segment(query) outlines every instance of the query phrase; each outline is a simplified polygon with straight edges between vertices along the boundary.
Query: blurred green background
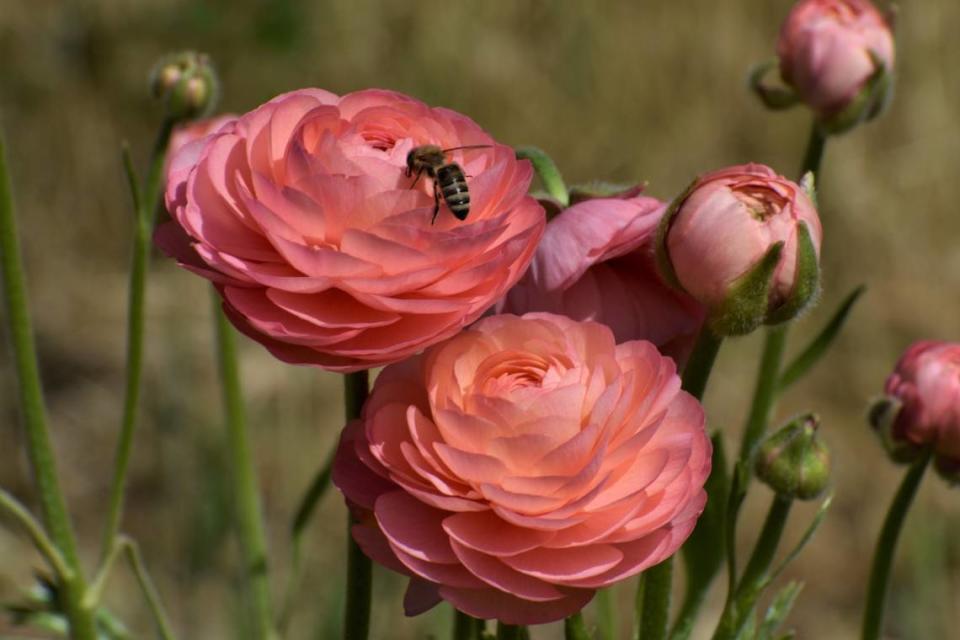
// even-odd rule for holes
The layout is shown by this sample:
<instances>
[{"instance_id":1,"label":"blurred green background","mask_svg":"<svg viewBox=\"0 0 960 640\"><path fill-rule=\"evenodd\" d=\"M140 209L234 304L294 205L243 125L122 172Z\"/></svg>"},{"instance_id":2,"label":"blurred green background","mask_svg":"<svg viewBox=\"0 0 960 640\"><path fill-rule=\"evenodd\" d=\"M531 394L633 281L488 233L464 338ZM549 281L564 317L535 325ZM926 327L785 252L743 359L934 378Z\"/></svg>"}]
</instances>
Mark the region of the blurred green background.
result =
<instances>
[{"instance_id":1,"label":"blurred green background","mask_svg":"<svg viewBox=\"0 0 960 640\"><path fill-rule=\"evenodd\" d=\"M340 93L373 86L395 89L468 114L505 144L537 144L551 153L571 183L593 180L649 181L649 193L669 199L696 173L734 163L759 160L791 176L797 171L809 124L803 109L770 115L743 88L748 66L770 56L788 0L739 2L709 0L610 2L408 2L265 0L182 2L163 0L0 0L0 120L8 139L43 373L62 475L89 567L96 559L122 399L126 278L133 216L120 165L120 142L128 139L142 167L160 114L147 97L146 74L156 58L174 49L195 48L210 53L222 76L224 111L245 112L280 92L313 85ZM829 143L820 187L825 232L823 300L794 332L793 350L822 324L836 305L857 283L870 286L834 352L778 407L781 418L805 409L819 412L836 461L836 503L820 534L788 574L808 584L791 619L801 638L855 638L873 541L901 471L889 464L863 423L864 409L904 346L919 338L960 339L960 38L960 4L953 0L904 3L898 25L898 85L893 105L882 119ZM182 638L245 638L217 382L212 364L210 304L204 282L158 258L149 283L148 344L143 400L124 528L140 542ZM242 341L242 366L271 544L271 565L278 602L289 571L288 529L297 500L333 445L342 419L338 376L279 364L253 343ZM932 477L926 481L906 529L895 572L888 628L891 638L955 638L960 619L960 495ZM331 492L306 537L303 586L294 596L293 638L334 638L338 627L344 542L343 502ZM724 351L706 400L710 424L739 434L752 384L760 337L733 340ZM0 348L0 484L32 504L7 341ZM401 617L397 577L377 573L373 638L444 638L450 614L444 607L415 620ZM0 528L0 599L14 599L39 564L23 539ZM128 571L120 570L106 598L139 637L152 637L152 628ZM751 543L770 493L759 487L750 498L741 544ZM627 637L632 584L619 590ZM790 539L798 536L812 510L796 509ZM705 618L712 625L723 595L718 587ZM559 638L556 625L537 630L535 638Z\"/></svg>"}]
</instances>

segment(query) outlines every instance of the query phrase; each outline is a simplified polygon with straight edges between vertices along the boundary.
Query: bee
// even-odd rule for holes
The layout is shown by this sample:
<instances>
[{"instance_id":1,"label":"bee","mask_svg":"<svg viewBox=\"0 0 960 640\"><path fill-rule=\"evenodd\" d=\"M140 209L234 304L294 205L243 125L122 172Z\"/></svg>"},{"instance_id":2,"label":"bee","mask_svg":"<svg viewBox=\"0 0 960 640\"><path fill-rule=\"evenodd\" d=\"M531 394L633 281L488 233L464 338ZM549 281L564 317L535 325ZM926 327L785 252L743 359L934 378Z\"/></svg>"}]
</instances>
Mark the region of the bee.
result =
<instances>
[{"instance_id":1,"label":"bee","mask_svg":"<svg viewBox=\"0 0 960 640\"><path fill-rule=\"evenodd\" d=\"M436 145L422 145L414 148L408 153L406 161L407 167L405 174L407 177L416 176L411 188L415 186L423 174L433 179L435 205L430 224L434 223L439 212L442 195L443 201L458 220L465 220L469 213L470 199L466 176L459 164L447 161L447 152L464 149L488 148L492 145L472 145L443 149Z\"/></svg>"}]
</instances>

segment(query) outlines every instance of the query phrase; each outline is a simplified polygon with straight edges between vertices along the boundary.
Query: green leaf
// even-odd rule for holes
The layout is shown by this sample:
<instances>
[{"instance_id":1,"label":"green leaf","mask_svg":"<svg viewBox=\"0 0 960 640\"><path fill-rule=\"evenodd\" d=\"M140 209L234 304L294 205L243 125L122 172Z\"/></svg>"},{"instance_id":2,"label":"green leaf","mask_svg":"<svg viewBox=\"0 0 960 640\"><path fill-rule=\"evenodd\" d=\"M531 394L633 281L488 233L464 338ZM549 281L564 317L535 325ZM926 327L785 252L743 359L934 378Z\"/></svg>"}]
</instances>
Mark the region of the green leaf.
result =
<instances>
[{"instance_id":1,"label":"green leaf","mask_svg":"<svg viewBox=\"0 0 960 640\"><path fill-rule=\"evenodd\" d=\"M775 640L775 635L789 614L803 586L800 582L792 581L780 590L776 595L767 610L763 621L758 630L756 640Z\"/></svg>"},{"instance_id":2,"label":"green leaf","mask_svg":"<svg viewBox=\"0 0 960 640\"><path fill-rule=\"evenodd\" d=\"M819 360L826 354L843 327L856 302L866 292L866 287L862 285L856 288L845 298L827 324L814 339L784 370L778 382L778 392L781 392L806 375Z\"/></svg>"},{"instance_id":3,"label":"green leaf","mask_svg":"<svg viewBox=\"0 0 960 640\"><path fill-rule=\"evenodd\" d=\"M781 564L772 571L765 582L764 587L778 577L783 571L799 554L812 538L822 523L832 503L833 495L831 494L825 498L810 524L800 540L794 548L784 559Z\"/></svg>"}]
</instances>

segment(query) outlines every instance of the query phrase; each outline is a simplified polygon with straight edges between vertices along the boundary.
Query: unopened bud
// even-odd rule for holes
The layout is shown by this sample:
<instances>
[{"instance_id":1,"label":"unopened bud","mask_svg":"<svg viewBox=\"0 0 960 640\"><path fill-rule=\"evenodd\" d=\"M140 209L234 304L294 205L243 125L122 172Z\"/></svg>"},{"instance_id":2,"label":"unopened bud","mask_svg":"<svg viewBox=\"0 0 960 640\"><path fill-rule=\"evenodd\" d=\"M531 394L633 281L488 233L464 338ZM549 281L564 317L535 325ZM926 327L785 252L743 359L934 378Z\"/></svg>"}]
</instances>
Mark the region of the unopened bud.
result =
<instances>
[{"instance_id":1,"label":"unopened bud","mask_svg":"<svg viewBox=\"0 0 960 640\"><path fill-rule=\"evenodd\" d=\"M707 308L710 327L718 335L741 335L751 332L762 324L777 324L794 318L810 304L819 289L819 254L822 232L814 202L804 188L762 165L750 164L728 168L699 177L670 207L661 220L656 246L658 262L663 278L691 296Z\"/></svg>"},{"instance_id":2,"label":"unopened bud","mask_svg":"<svg viewBox=\"0 0 960 640\"><path fill-rule=\"evenodd\" d=\"M218 81L207 56L190 51L167 56L156 65L151 75L151 92L155 97L164 101L168 117L180 121L203 117L211 112L215 104L218 92Z\"/></svg>"},{"instance_id":3,"label":"unopened bud","mask_svg":"<svg viewBox=\"0 0 960 640\"><path fill-rule=\"evenodd\" d=\"M781 496L803 500L810 500L819 496L829 483L831 467L829 452L818 433L819 419L816 415L809 414L795 419L767 438L759 447L755 461L756 476Z\"/></svg>"},{"instance_id":4,"label":"unopened bud","mask_svg":"<svg viewBox=\"0 0 960 640\"><path fill-rule=\"evenodd\" d=\"M795 4L782 27L777 47L782 78L814 112L823 130L828 133L840 133L875 117L882 111L891 89L894 60L894 39L890 21L868 0L801 0Z\"/></svg>"},{"instance_id":5,"label":"unopened bud","mask_svg":"<svg viewBox=\"0 0 960 640\"><path fill-rule=\"evenodd\" d=\"M908 463L931 451L934 457L934 466L943 478L954 484L960 484L960 344L934 341L922 341L914 344L904 353L886 382L884 396L873 404L869 413L869 420L891 458L896 462Z\"/></svg>"}]
</instances>

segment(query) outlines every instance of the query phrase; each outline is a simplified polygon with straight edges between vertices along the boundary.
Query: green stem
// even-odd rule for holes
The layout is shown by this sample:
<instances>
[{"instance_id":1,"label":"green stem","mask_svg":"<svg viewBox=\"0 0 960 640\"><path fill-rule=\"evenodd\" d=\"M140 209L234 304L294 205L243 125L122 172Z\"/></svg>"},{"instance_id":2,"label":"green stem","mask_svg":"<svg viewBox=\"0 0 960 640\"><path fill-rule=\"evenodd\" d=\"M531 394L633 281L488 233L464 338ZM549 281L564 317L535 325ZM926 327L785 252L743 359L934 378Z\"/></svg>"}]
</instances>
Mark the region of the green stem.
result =
<instances>
[{"instance_id":1,"label":"green stem","mask_svg":"<svg viewBox=\"0 0 960 640\"><path fill-rule=\"evenodd\" d=\"M570 205L569 192L557 166L549 155L541 149L531 146L517 148L515 152L518 159L529 159L550 197L559 202L564 208Z\"/></svg>"},{"instance_id":2,"label":"green stem","mask_svg":"<svg viewBox=\"0 0 960 640\"><path fill-rule=\"evenodd\" d=\"M6 491L0 489L0 509L5 512L24 529L34 546L45 558L53 571L62 582L72 579L72 571L59 551L54 544L47 536L42 527L22 504Z\"/></svg>"},{"instance_id":3,"label":"green stem","mask_svg":"<svg viewBox=\"0 0 960 640\"><path fill-rule=\"evenodd\" d=\"M156 588L147 570L136 544L128 538L120 537L117 543L123 547L125 554L152 615L159 634L162 640L176 640L170 624Z\"/></svg>"},{"instance_id":4,"label":"green stem","mask_svg":"<svg viewBox=\"0 0 960 640\"><path fill-rule=\"evenodd\" d=\"M643 605L639 636L641 640L663 640L667 637L672 586L673 566L673 556L644 572L644 582Z\"/></svg>"},{"instance_id":5,"label":"green stem","mask_svg":"<svg viewBox=\"0 0 960 640\"><path fill-rule=\"evenodd\" d=\"M776 495L769 511L756 545L735 591L728 592L728 598L718 628L713 636L714 640L732 640L737 637L749 618L749 614L755 605L765 583L770 567L779 545L792 504L792 499Z\"/></svg>"},{"instance_id":6,"label":"green stem","mask_svg":"<svg viewBox=\"0 0 960 640\"><path fill-rule=\"evenodd\" d=\"M518 625L510 625L499 622L497 626L497 631L496 640L521 640L523 633L523 627Z\"/></svg>"},{"instance_id":7,"label":"green stem","mask_svg":"<svg viewBox=\"0 0 960 640\"><path fill-rule=\"evenodd\" d=\"M697 615L705 600L710 587L712 583L706 581L702 581L693 588L688 587L674 626L670 634L670 640L687 640L692 632L696 621Z\"/></svg>"},{"instance_id":8,"label":"green stem","mask_svg":"<svg viewBox=\"0 0 960 640\"><path fill-rule=\"evenodd\" d=\"M590 640L590 636L588 632L581 612L578 612L565 619L564 626L564 640Z\"/></svg>"},{"instance_id":9,"label":"green stem","mask_svg":"<svg viewBox=\"0 0 960 640\"><path fill-rule=\"evenodd\" d=\"M756 446L763 436L770 418L776 398L777 384L785 347L788 325L784 324L769 328L766 335L752 403L741 444L740 461L749 461Z\"/></svg>"},{"instance_id":10,"label":"green stem","mask_svg":"<svg viewBox=\"0 0 960 640\"><path fill-rule=\"evenodd\" d=\"M673 567L674 559L670 557L658 565L646 571L643 585L642 608L639 625L640 637L644 640L662 640L667 637L671 602ZM722 344L722 337L716 335L704 325L698 337L691 355L684 369L682 377L682 388L698 400L702 399L717 355Z\"/></svg>"},{"instance_id":11,"label":"green stem","mask_svg":"<svg viewBox=\"0 0 960 640\"><path fill-rule=\"evenodd\" d=\"M214 314L216 318L216 331L218 360L226 422L228 453L232 469L233 492L236 502L236 516L244 569L243 573L257 640L266 640L278 637L273 625L267 564L266 538L263 525L261 508L245 417L234 334L232 328L219 306L219 302L214 295Z\"/></svg>"},{"instance_id":12,"label":"green stem","mask_svg":"<svg viewBox=\"0 0 960 640\"><path fill-rule=\"evenodd\" d=\"M120 528L125 487L135 429L140 396L144 342L146 279L150 253L150 242L163 181L162 171L172 130L172 121L166 120L161 126L154 145L147 180L142 191L137 187L136 178L128 152L124 149L124 163L131 190L135 212L135 225L132 260L128 286L128 305L125 394L122 421L114 459L114 472L111 484L108 512L100 558L105 558L112 548Z\"/></svg>"},{"instance_id":13,"label":"green stem","mask_svg":"<svg viewBox=\"0 0 960 640\"><path fill-rule=\"evenodd\" d=\"M616 640L618 637L617 620L615 608L613 587L609 587L598 590L595 600L595 607L597 632L596 633L598 640Z\"/></svg>"},{"instance_id":14,"label":"green stem","mask_svg":"<svg viewBox=\"0 0 960 640\"><path fill-rule=\"evenodd\" d=\"M801 180L805 174L809 172L814 173L814 184L819 184L820 171L826 143L826 137L815 120L812 124L800 172Z\"/></svg>"},{"instance_id":15,"label":"green stem","mask_svg":"<svg viewBox=\"0 0 960 640\"><path fill-rule=\"evenodd\" d=\"M351 530L354 523L352 514L348 514L347 597L343 635L344 640L366 640L369 634L372 581L372 569L371 562L352 538ZM369 393L369 377L366 370L344 375L344 403L347 422L359 418L365 401Z\"/></svg>"},{"instance_id":16,"label":"green stem","mask_svg":"<svg viewBox=\"0 0 960 640\"><path fill-rule=\"evenodd\" d=\"M480 640L481 636L481 631L484 624L483 620L478 619L455 609L454 612L454 626L452 636L453 640Z\"/></svg>"},{"instance_id":17,"label":"green stem","mask_svg":"<svg viewBox=\"0 0 960 640\"><path fill-rule=\"evenodd\" d=\"M65 607L73 640L93 640L96 636L94 613L82 606L85 584L79 560L75 538L59 482L55 459L47 425L38 364L29 312L17 229L15 219L11 184L7 167L4 140L0 134L0 262L2 266L3 288L19 388L19 400L26 433L27 454L39 495L42 513L47 532L73 573L71 579L64 582Z\"/></svg>"},{"instance_id":18,"label":"green stem","mask_svg":"<svg viewBox=\"0 0 960 640\"><path fill-rule=\"evenodd\" d=\"M894 498L887 515L875 550L868 587L868 595L863 620L861 640L877 640L880 636L893 558L900 532L930 460L931 456L927 454L911 466L905 476Z\"/></svg>"}]
</instances>

